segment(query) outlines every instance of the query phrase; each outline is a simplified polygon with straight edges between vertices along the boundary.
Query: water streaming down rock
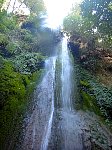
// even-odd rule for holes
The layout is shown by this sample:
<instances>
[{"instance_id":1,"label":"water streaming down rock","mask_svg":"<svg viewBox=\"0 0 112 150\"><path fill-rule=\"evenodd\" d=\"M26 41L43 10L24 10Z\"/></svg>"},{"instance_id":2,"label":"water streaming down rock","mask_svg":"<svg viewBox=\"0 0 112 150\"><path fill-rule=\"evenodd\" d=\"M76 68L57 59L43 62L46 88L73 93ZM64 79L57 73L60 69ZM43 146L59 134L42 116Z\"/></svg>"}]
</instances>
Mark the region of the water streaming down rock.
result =
<instances>
[{"instance_id":1,"label":"water streaming down rock","mask_svg":"<svg viewBox=\"0 0 112 150\"><path fill-rule=\"evenodd\" d=\"M68 110L72 110L73 107L72 106L71 95L72 97L72 85L73 83L71 79L72 79L72 70L73 72L71 62L68 52L67 47L67 40L66 36L63 40L62 45L62 55L61 53L62 57L62 73L61 77L62 81L62 104L64 109Z\"/></svg>"},{"instance_id":2,"label":"water streaming down rock","mask_svg":"<svg viewBox=\"0 0 112 150\"><path fill-rule=\"evenodd\" d=\"M56 61L56 57L50 57L46 62L46 68L45 66L46 71L42 81L37 87L34 94L35 106L31 116L29 118L26 129L24 140L22 147L23 150L48 150L46 149L53 150L57 149L60 150L82 150L83 148L82 135L81 125L83 125L82 121L79 116L75 111L74 113L73 104L74 90L73 68L72 64L67 47L67 37L63 38L62 43L61 53L59 53L61 60L61 66L62 66L60 71L61 85L62 85L60 90L61 94L61 98L59 97L61 104L61 108L56 108L58 107L54 106L54 102L57 98L56 97L57 95L54 96L55 89L54 85L55 79L55 74L56 70L55 65ZM55 110L59 115L61 119L55 115ZM57 125L55 124L55 120L59 120L58 121ZM56 144L54 144L55 142L53 141L56 141ZM58 139L60 140L58 142L57 139ZM55 147L57 146L56 145L61 145L59 146ZM54 132L55 134L52 133Z\"/></svg>"},{"instance_id":3,"label":"water streaming down rock","mask_svg":"<svg viewBox=\"0 0 112 150\"><path fill-rule=\"evenodd\" d=\"M82 120L81 119L79 114L74 110L73 105L73 101L75 101L75 97L74 92L76 90L74 87L75 76L73 70L73 64L71 60L69 52L67 48L67 40L66 36L63 40L62 45L62 73L61 77L62 81L62 107L60 112L61 119L59 122L59 126L61 135L59 135L63 141L61 143L61 148L59 149L66 150L82 150L84 149L83 140L83 136L82 129L81 131L83 125L84 125Z\"/></svg>"},{"instance_id":4,"label":"water streaming down rock","mask_svg":"<svg viewBox=\"0 0 112 150\"><path fill-rule=\"evenodd\" d=\"M51 111L50 116L48 121L48 125L47 123L46 125L44 133L43 138L41 145L41 150L47 150L49 140L51 133L52 122L53 118L54 108L54 84L53 84L55 80L55 66L56 58L55 57L51 58L53 59L53 63L52 66L53 64L52 69L54 71L50 72L52 73L52 78L53 76L52 80L53 78L52 82L51 86L52 84L52 90L53 88L52 92L51 96L52 94L51 101ZM48 67L49 65L49 60L48 62ZM49 69L50 71L50 68Z\"/></svg>"},{"instance_id":5,"label":"water streaming down rock","mask_svg":"<svg viewBox=\"0 0 112 150\"><path fill-rule=\"evenodd\" d=\"M28 120L23 144L21 149L34 150L46 150L48 145L48 142L50 137L52 122L54 110L54 85L55 69L55 65L56 57L51 57L46 61L46 65L45 67L46 71L42 81L37 87L35 91L34 96L35 106L31 116L30 116Z\"/></svg>"},{"instance_id":6,"label":"water streaming down rock","mask_svg":"<svg viewBox=\"0 0 112 150\"><path fill-rule=\"evenodd\" d=\"M84 126L84 122L80 114L75 110L74 109L73 104L75 104L74 101L76 101L76 97L75 92L77 92L77 90L75 87L76 78L75 80L74 68L72 60L70 57L70 53L68 49L67 48L67 40L66 36L62 41L62 45L61 52L59 58L59 64L61 61L60 73L58 68L57 67L56 70L56 81L55 86L56 84L55 90L56 88L55 95L55 101L57 101L56 103L53 121L52 131L51 133L51 137L49 141L48 150L84 150L83 136L83 132L82 129ZM58 73L57 70L57 68L58 69ZM61 85L60 83L61 81ZM60 103L59 101L60 99ZM59 103L59 107L58 105Z\"/></svg>"}]
</instances>

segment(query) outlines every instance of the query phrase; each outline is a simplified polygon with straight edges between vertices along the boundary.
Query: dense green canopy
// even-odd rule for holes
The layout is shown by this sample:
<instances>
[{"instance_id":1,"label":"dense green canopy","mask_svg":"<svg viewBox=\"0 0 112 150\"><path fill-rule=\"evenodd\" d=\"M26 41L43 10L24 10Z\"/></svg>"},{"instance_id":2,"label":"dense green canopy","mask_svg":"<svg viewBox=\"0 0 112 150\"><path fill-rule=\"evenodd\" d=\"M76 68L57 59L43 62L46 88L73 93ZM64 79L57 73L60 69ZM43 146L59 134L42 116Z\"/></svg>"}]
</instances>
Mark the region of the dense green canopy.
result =
<instances>
[{"instance_id":1,"label":"dense green canopy","mask_svg":"<svg viewBox=\"0 0 112 150\"><path fill-rule=\"evenodd\" d=\"M77 6L75 5L71 12L64 20L64 27L69 33L70 31L72 32L76 31L84 36L85 36L89 37L94 35L98 39L102 39L103 43L106 47L110 47L112 43L112 4L111 0L106 0L108 1L102 0L86 0L82 2L80 6Z\"/></svg>"}]
</instances>

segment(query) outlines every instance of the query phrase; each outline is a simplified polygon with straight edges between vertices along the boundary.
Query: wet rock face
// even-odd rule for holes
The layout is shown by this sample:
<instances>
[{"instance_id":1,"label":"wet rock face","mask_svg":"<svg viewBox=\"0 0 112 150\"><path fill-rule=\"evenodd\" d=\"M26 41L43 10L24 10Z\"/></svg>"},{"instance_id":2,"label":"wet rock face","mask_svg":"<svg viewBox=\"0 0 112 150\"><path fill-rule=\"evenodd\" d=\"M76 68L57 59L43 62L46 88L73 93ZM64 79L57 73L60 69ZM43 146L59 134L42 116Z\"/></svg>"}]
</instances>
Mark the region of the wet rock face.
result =
<instances>
[{"instance_id":1,"label":"wet rock face","mask_svg":"<svg viewBox=\"0 0 112 150\"><path fill-rule=\"evenodd\" d=\"M73 55L74 56L78 58L79 58L79 49L80 45L77 43L76 43L69 41L67 44L68 48L69 48Z\"/></svg>"},{"instance_id":2,"label":"wet rock face","mask_svg":"<svg viewBox=\"0 0 112 150\"><path fill-rule=\"evenodd\" d=\"M41 69L45 67L45 61L40 61L42 62L38 62L37 65L38 68Z\"/></svg>"},{"instance_id":3,"label":"wet rock face","mask_svg":"<svg viewBox=\"0 0 112 150\"><path fill-rule=\"evenodd\" d=\"M23 23L21 27L21 29L27 29L31 30L31 29L35 28L35 26L33 22L25 22L27 23Z\"/></svg>"},{"instance_id":4,"label":"wet rock face","mask_svg":"<svg viewBox=\"0 0 112 150\"><path fill-rule=\"evenodd\" d=\"M93 113L91 112L85 112L87 113L83 113L84 121L86 123L88 130L89 128L88 133L86 131L86 134L88 134L90 139L91 145L91 150L112 150L112 134L105 125L101 122L100 118Z\"/></svg>"}]
</instances>

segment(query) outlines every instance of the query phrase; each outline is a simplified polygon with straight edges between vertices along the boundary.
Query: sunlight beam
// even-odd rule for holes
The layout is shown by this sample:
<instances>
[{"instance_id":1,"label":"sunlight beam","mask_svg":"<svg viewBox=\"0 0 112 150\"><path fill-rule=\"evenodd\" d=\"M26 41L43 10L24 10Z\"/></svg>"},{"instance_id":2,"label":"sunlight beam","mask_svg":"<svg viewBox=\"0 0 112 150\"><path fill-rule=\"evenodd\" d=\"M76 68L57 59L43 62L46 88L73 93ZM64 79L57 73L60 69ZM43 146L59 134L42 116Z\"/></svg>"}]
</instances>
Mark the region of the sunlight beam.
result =
<instances>
[{"instance_id":1,"label":"sunlight beam","mask_svg":"<svg viewBox=\"0 0 112 150\"><path fill-rule=\"evenodd\" d=\"M62 25L63 19L68 13L69 12L71 7L72 7L72 4L79 3L82 1L80 0L44 0L46 8L47 8L47 12L48 16L47 22L50 27L55 29L56 28L57 28Z\"/></svg>"}]
</instances>

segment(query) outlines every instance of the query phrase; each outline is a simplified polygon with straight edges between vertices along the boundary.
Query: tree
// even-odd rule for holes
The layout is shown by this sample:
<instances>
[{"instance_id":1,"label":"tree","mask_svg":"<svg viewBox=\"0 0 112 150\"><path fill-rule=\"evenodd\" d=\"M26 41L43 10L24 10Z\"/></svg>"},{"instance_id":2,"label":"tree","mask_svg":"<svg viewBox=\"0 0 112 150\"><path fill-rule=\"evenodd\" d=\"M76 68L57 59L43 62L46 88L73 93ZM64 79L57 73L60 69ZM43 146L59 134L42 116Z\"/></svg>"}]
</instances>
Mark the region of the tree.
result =
<instances>
[{"instance_id":1,"label":"tree","mask_svg":"<svg viewBox=\"0 0 112 150\"><path fill-rule=\"evenodd\" d=\"M68 16L65 17L63 22L64 28L66 31L71 32L76 32L76 30L79 34L81 30L80 31L82 24L83 20L82 22L82 16L80 14L80 7L76 5L72 8L72 9L70 13L69 12Z\"/></svg>"},{"instance_id":2,"label":"tree","mask_svg":"<svg viewBox=\"0 0 112 150\"><path fill-rule=\"evenodd\" d=\"M31 13L34 13L39 14L45 12L45 8L43 0L24 0L23 2L29 9Z\"/></svg>"},{"instance_id":3,"label":"tree","mask_svg":"<svg viewBox=\"0 0 112 150\"><path fill-rule=\"evenodd\" d=\"M102 38L104 42L111 46L112 38L112 4L111 0L91 0L87 1L89 0L84 0L81 5L81 9L83 18L85 18L89 20L92 24L92 28L95 29L96 27L97 31L97 32L100 38Z\"/></svg>"},{"instance_id":4,"label":"tree","mask_svg":"<svg viewBox=\"0 0 112 150\"><path fill-rule=\"evenodd\" d=\"M5 0L0 0L0 11L2 7Z\"/></svg>"}]
</instances>

